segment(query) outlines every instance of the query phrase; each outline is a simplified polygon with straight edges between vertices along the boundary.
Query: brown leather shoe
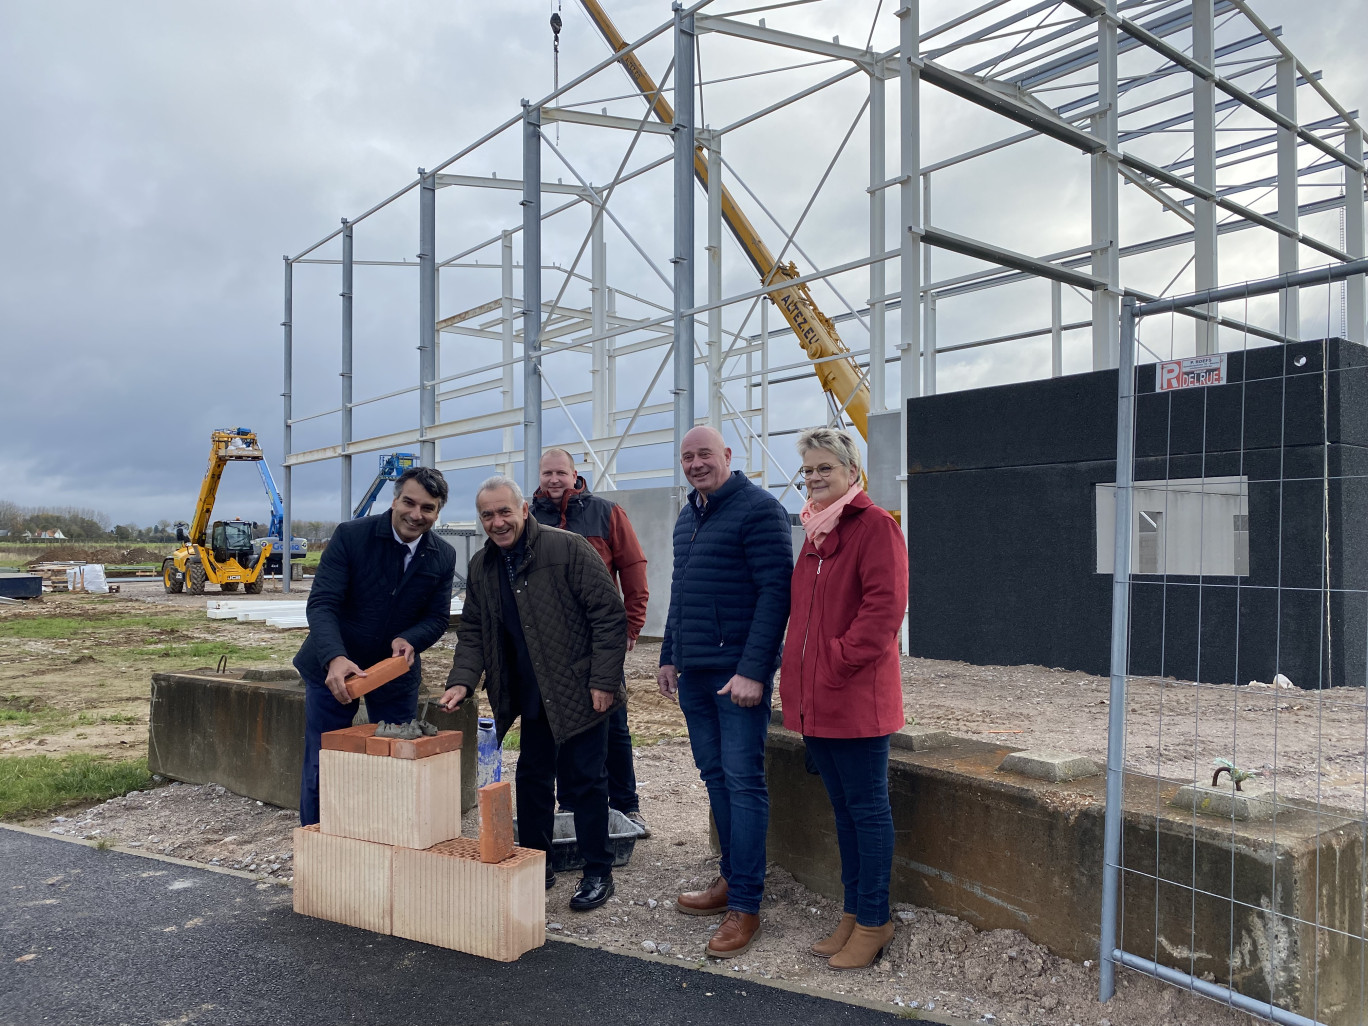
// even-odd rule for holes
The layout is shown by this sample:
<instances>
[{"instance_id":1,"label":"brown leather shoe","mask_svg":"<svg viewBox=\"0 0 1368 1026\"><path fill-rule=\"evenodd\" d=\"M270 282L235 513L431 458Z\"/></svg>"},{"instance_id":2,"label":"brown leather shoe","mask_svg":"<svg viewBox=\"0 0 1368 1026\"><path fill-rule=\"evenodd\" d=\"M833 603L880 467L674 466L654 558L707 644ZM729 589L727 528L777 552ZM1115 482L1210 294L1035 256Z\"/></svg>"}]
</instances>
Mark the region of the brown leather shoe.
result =
<instances>
[{"instance_id":1,"label":"brown leather shoe","mask_svg":"<svg viewBox=\"0 0 1368 1026\"><path fill-rule=\"evenodd\" d=\"M678 911L689 915L706 916L720 914L727 911L728 888L727 881L719 876L704 890L681 893L677 898L676 905Z\"/></svg>"},{"instance_id":2,"label":"brown leather shoe","mask_svg":"<svg viewBox=\"0 0 1368 1026\"><path fill-rule=\"evenodd\" d=\"M845 913L833 931L826 937L814 943L809 949L811 954L825 958L829 958L841 951L849 939L856 924L856 914Z\"/></svg>"},{"instance_id":3,"label":"brown leather shoe","mask_svg":"<svg viewBox=\"0 0 1368 1026\"><path fill-rule=\"evenodd\" d=\"M758 914L750 914L728 909L724 918L712 937L704 953L715 958L730 958L741 954L749 948L760 932L760 922Z\"/></svg>"},{"instance_id":4,"label":"brown leather shoe","mask_svg":"<svg viewBox=\"0 0 1368 1026\"><path fill-rule=\"evenodd\" d=\"M894 927L891 920L880 927L871 928L856 924L849 939L843 948L828 960L829 967L838 970L848 970L866 968L877 960L894 935Z\"/></svg>"}]
</instances>

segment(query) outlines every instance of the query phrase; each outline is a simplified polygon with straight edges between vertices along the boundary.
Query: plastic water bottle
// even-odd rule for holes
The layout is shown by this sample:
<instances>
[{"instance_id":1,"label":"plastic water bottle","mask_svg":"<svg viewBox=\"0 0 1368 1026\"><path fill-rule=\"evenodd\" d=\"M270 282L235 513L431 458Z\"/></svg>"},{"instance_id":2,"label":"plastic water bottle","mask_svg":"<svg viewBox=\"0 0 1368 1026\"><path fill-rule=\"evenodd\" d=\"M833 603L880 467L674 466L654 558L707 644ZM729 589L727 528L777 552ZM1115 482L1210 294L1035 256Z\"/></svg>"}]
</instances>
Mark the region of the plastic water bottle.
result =
<instances>
[{"instance_id":1,"label":"plastic water bottle","mask_svg":"<svg viewBox=\"0 0 1368 1026\"><path fill-rule=\"evenodd\" d=\"M477 787L482 787L501 780L502 764L501 751L494 720L490 718L480 717L478 721L477 760Z\"/></svg>"}]
</instances>

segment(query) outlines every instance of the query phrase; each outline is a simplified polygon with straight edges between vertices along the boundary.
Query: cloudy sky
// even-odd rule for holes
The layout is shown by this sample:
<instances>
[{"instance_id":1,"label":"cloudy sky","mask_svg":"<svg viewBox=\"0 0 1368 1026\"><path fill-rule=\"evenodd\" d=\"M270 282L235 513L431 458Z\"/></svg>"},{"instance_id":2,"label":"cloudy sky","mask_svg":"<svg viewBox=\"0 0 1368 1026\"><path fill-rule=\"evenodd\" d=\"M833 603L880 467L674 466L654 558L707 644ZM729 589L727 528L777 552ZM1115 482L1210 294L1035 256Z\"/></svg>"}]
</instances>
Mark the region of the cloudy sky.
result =
<instances>
[{"instance_id":1,"label":"cloudy sky","mask_svg":"<svg viewBox=\"0 0 1368 1026\"><path fill-rule=\"evenodd\" d=\"M102 509L117 523L189 518L212 428L240 424L258 429L278 474L281 454L281 262L411 180L416 166L433 166L515 113L519 99L548 93L552 76L547 0L378 3L23 2L0 0L0 131L5 155L0 188L0 498L28 505L72 505ZM862 104L862 83L726 151L739 174L782 221L793 223ZM1032 175L1018 163L987 168L992 188L951 180L933 201L933 219L967 233L991 219L1001 243L1043 254L1086 239L1086 213L1063 235L1048 210L1077 200L1049 174ZM1255 0L1255 7L1347 108L1368 107L1368 73L1360 57L1368 0ZM416 375L416 274L400 267L357 270L357 396L408 386ZM297 270L297 413L336 403L337 268L313 266ZM855 258L866 243L864 127L858 128L840 167L851 188L815 203L799 239L822 263ZM891 2L851 0L770 15L770 23L857 42L876 23L875 46L897 37ZM515 195L445 196L438 250L445 257L519 222ZM668 275L669 235L668 168L643 179L624 207L623 219ZM416 206L409 196L357 228L357 258L401 260L416 254ZM942 389L1039 375L1040 349L1009 354L986 350L942 364ZM566 81L606 55L604 46L567 0L560 77ZM296 517L337 517L336 464L297 473ZM625 290L668 303L660 281L613 230L609 261ZM443 276L443 315L497 296L497 272L476 270ZM606 180L622 154L566 127L562 148L587 178ZM227 474L218 513L265 520L267 507L254 474ZM668 0L617 0L608 6L630 39L669 15ZM940 115L933 108L924 137L928 161L966 142L978 127ZM709 121L769 101L767 79L719 89ZM453 170L518 177L515 136ZM391 429L414 417L412 396L358 417L357 434ZM967 337L1002 320L982 310L943 313L942 332ZM571 262L585 225L548 228L548 262ZM627 80L619 74L577 94L622 111ZM820 417L812 385L794 385L779 396ZM336 420L300 429L296 447L327 444ZM727 74L729 52L704 46L704 77ZM734 248L725 258L731 290L752 287ZM941 0L923 4L925 26L969 4ZM622 375L651 374L660 354L622 365ZM1070 341L1068 370L1083 370L1085 339ZM861 306L868 294L859 276L845 282L851 302ZM544 178L572 176L547 153ZM829 67L793 72L807 83L833 72ZM455 347L443 357L447 373L468 355ZM358 488L373 463L357 459ZM657 72L669 55L656 48Z\"/></svg>"}]
</instances>

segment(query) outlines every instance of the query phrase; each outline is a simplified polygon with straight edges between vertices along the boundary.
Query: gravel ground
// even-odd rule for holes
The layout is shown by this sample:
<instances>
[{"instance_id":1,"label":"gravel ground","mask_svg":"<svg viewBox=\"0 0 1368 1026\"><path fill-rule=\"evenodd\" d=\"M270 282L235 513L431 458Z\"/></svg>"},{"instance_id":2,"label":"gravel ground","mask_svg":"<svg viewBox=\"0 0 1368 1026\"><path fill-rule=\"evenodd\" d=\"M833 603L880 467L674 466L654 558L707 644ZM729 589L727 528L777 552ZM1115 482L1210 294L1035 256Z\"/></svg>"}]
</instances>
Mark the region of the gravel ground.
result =
<instances>
[{"instance_id":1,"label":"gravel ground","mask_svg":"<svg viewBox=\"0 0 1368 1026\"><path fill-rule=\"evenodd\" d=\"M805 949L830 930L841 913L838 904L799 885L785 870L769 867L761 938L749 952L726 966L741 979L780 980L837 997L852 996L953 1021L976 1021L1035 1026L1159 1026L1252 1023L1253 1019L1135 975L1122 972L1117 996L1107 1006L1097 1004L1097 968L1058 958L1016 931L980 931L952 916L904 905L895 907L896 937L880 963L864 972L834 973ZM653 836L637 843L630 865L615 870L617 894L605 907L585 915L568 911L576 874L562 874L547 898L548 932L612 949L651 953L671 960L702 964L704 947L717 920L680 915L672 906L679 890L705 886L717 874L716 860L708 846L706 796L694 770L686 739L675 737L637 749L638 790ZM219 786L169 783L86 810L40 821L52 832L254 873L283 883L292 880L291 833L297 814L236 795ZM479 816L474 810L465 817L463 834L476 836ZM512 774L518 754L505 753L505 773Z\"/></svg>"}]
</instances>

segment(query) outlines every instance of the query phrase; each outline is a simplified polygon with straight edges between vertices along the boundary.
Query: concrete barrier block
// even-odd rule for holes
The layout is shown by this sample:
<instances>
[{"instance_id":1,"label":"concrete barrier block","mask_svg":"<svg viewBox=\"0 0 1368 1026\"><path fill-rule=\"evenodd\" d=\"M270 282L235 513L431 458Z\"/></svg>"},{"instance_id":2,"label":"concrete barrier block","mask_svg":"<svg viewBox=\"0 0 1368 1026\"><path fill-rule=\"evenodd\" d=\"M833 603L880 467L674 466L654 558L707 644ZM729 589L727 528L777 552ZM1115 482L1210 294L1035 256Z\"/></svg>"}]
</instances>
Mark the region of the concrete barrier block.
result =
<instances>
[{"instance_id":1,"label":"concrete barrier block","mask_svg":"<svg viewBox=\"0 0 1368 1026\"><path fill-rule=\"evenodd\" d=\"M1175 810L1169 804L1181 783L1131 775L1124 781L1123 853L1128 872L1123 873L1122 947L1180 969L1210 975L1257 1000L1268 1000L1330 1026L1359 1026L1367 994L1362 980L1365 849L1359 813L1282 798L1275 822L1221 820ZM998 772L1010 748L959 738L953 745L925 752L894 751L889 762L889 793L896 827L890 898L955 915L982 930L1012 929L1076 962L1097 958L1102 882L1106 779L1100 775L1060 783ZM802 739L784 731L770 730L766 760L771 809L767 856L807 886L838 900L842 894L834 818L820 779L804 772Z\"/></svg>"},{"instance_id":2,"label":"concrete barrier block","mask_svg":"<svg viewBox=\"0 0 1368 1026\"><path fill-rule=\"evenodd\" d=\"M1232 786L1215 787L1198 784L1182 786L1170 801L1172 807L1204 815L1239 821L1260 821L1273 819L1278 806L1276 798L1272 793L1259 789L1236 792Z\"/></svg>"},{"instance_id":3,"label":"concrete barrier block","mask_svg":"<svg viewBox=\"0 0 1368 1026\"><path fill-rule=\"evenodd\" d=\"M517 847L509 857L497 864L482 863L478 841L459 837L422 851L398 848L394 851L392 932L396 936L506 962L516 960L522 953L545 944L545 853Z\"/></svg>"},{"instance_id":4,"label":"concrete barrier block","mask_svg":"<svg viewBox=\"0 0 1368 1026\"><path fill-rule=\"evenodd\" d=\"M247 682L237 675L218 675L206 670L189 673L157 673L152 675L149 733L148 764L151 772L194 784L218 783L236 793L286 808L297 808L305 726L304 688L300 682Z\"/></svg>"},{"instance_id":5,"label":"concrete barrier block","mask_svg":"<svg viewBox=\"0 0 1368 1026\"><path fill-rule=\"evenodd\" d=\"M293 890L294 912L384 934L391 933L393 848L385 845L322 833L317 825L295 828L293 845L295 874Z\"/></svg>"},{"instance_id":6,"label":"concrete barrier block","mask_svg":"<svg viewBox=\"0 0 1368 1026\"><path fill-rule=\"evenodd\" d=\"M320 825L323 833L418 849L461 836L461 755L457 750L424 759L408 760L325 750L320 752Z\"/></svg>"},{"instance_id":7,"label":"concrete barrier block","mask_svg":"<svg viewBox=\"0 0 1368 1026\"><path fill-rule=\"evenodd\" d=\"M1006 756L998 766L999 771L1021 774L1034 779L1056 782L1067 781L1098 775L1100 771L1097 765L1090 759L1073 753L1046 749L1038 749L1014 752Z\"/></svg>"},{"instance_id":8,"label":"concrete barrier block","mask_svg":"<svg viewBox=\"0 0 1368 1026\"><path fill-rule=\"evenodd\" d=\"M907 727L890 736L890 746L894 748L918 752L946 746L954 743L954 737L945 731L922 727Z\"/></svg>"},{"instance_id":9,"label":"concrete barrier block","mask_svg":"<svg viewBox=\"0 0 1368 1026\"><path fill-rule=\"evenodd\" d=\"M182 673L155 673L151 680L152 699L149 732L149 770L170 778L196 784L218 783L236 793L285 808L297 808L305 733L305 687L293 672L285 680L247 680L248 676L264 675L259 670L219 674L206 669ZM475 702L468 702L451 714L430 706L426 718L440 729L461 731L474 738L478 714ZM464 812L476 806L476 748L474 744L461 748L461 807ZM374 733L371 724L360 724L367 731Z\"/></svg>"}]
</instances>

